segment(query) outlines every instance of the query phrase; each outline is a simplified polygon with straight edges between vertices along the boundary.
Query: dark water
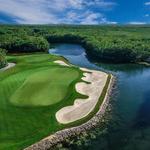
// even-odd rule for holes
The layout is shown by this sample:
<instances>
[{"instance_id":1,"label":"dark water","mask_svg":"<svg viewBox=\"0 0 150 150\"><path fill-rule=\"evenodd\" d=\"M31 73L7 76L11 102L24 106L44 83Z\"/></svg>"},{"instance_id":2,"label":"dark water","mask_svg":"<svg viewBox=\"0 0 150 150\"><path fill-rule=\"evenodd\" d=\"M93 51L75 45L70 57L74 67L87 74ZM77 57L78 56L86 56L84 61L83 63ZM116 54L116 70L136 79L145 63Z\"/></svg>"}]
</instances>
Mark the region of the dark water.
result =
<instances>
[{"instance_id":1,"label":"dark water","mask_svg":"<svg viewBox=\"0 0 150 150\"><path fill-rule=\"evenodd\" d=\"M89 61L86 56L85 51L81 46L77 45L63 44L61 44L50 50L50 53L63 56L69 60L73 64L84 67L110 72L117 76L117 85L116 94L113 95L110 101L112 108L111 113L110 111L111 118L108 123L106 127L107 131L104 135L98 136L95 140L91 140L91 145L85 149L94 150L150 150L150 68L142 65L132 64L124 64L120 65L99 63L96 64Z\"/></svg>"}]
</instances>

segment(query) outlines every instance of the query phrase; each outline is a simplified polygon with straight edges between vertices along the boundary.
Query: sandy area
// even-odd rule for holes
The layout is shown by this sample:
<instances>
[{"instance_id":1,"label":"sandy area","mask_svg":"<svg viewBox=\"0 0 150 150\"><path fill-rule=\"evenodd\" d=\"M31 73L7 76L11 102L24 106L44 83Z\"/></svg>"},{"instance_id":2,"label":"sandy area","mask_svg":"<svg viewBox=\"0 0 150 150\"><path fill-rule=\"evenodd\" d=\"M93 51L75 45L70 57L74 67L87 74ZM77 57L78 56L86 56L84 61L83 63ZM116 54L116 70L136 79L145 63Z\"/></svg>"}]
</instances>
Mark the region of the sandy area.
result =
<instances>
[{"instance_id":1,"label":"sandy area","mask_svg":"<svg viewBox=\"0 0 150 150\"><path fill-rule=\"evenodd\" d=\"M56 117L59 122L65 124L79 119L87 115L88 115L88 111L93 110L93 109L97 102L105 84L107 80L108 75L106 73L98 71L90 70L83 68L79 68L84 71L88 71L88 73L84 73L84 77L82 79L86 81L90 82L89 87L86 86L88 86L85 82L81 82L76 84L76 90L89 96L89 98L85 99L76 99L73 106L68 106L63 108L56 113ZM78 135L79 133L83 132L83 129L89 129L93 128L93 125L97 125L98 121L102 116L103 112L104 113L108 103L108 99L110 95L110 90L113 84L113 76L111 76L111 79L104 99L97 114L101 114L100 115L96 115L91 119L85 123L76 127L68 128L57 132L49 136L25 149L26 150L41 149L45 149L50 148L59 143L64 141L65 139L69 137Z\"/></svg>"},{"instance_id":2,"label":"sandy area","mask_svg":"<svg viewBox=\"0 0 150 150\"><path fill-rule=\"evenodd\" d=\"M89 82L91 83L89 84L88 84L84 82L80 82L76 84L76 91L84 95L86 95L89 97L86 99L77 99L74 101L74 105L70 106L67 106L59 110L56 114L56 118L59 123L65 124L73 122L82 118L88 115L95 107L97 103L105 85L107 80L108 75L106 73L99 71L91 70L83 68L79 68L83 71L85 71L84 76L83 78L82 76L82 80Z\"/></svg>"},{"instance_id":3,"label":"sandy area","mask_svg":"<svg viewBox=\"0 0 150 150\"><path fill-rule=\"evenodd\" d=\"M59 60L57 60L53 62L61 65L64 66L68 66L69 68L69 65L63 61Z\"/></svg>"},{"instance_id":4,"label":"sandy area","mask_svg":"<svg viewBox=\"0 0 150 150\"><path fill-rule=\"evenodd\" d=\"M13 63L7 63L9 64L5 67L0 69L0 73L2 71L4 71L15 66L17 64Z\"/></svg>"}]
</instances>

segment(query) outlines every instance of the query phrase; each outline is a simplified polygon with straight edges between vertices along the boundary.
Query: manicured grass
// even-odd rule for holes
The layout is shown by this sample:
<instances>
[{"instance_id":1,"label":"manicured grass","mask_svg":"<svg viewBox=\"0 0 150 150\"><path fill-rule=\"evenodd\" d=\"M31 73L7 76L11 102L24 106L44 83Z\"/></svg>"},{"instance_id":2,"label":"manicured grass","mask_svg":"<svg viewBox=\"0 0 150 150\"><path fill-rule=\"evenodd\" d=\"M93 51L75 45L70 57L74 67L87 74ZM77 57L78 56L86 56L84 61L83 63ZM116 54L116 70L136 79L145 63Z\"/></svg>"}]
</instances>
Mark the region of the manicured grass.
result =
<instances>
[{"instance_id":1,"label":"manicured grass","mask_svg":"<svg viewBox=\"0 0 150 150\"><path fill-rule=\"evenodd\" d=\"M62 100L66 96L68 89L69 85L78 77L78 72L75 70L70 69L66 68L60 68L54 67L56 68L44 69L43 69L32 74L25 80L25 82L15 91L10 100L14 105L21 106L45 106L54 104Z\"/></svg>"},{"instance_id":2,"label":"manicured grass","mask_svg":"<svg viewBox=\"0 0 150 150\"><path fill-rule=\"evenodd\" d=\"M55 60L62 59L64 58L54 56L47 54L36 54L34 55L8 56L8 62L16 62L16 66L4 72L0 73L0 149L5 150L13 150L22 149L32 144L54 132L60 130L65 127L56 121L55 114L61 108L68 105L72 105L75 99L80 97L84 98L85 96L78 94L75 90L75 84L80 81L82 76L82 72L78 68L61 66L52 62Z\"/></svg>"}]
</instances>

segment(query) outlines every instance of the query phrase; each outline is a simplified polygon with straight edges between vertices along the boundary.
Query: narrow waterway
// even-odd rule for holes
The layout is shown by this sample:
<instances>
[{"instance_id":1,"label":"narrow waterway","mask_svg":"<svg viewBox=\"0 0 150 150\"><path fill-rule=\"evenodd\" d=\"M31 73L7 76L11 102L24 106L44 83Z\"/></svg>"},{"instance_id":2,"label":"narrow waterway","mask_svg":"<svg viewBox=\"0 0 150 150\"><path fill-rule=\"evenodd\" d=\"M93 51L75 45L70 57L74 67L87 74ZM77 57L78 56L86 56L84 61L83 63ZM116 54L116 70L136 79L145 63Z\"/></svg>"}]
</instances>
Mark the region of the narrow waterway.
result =
<instances>
[{"instance_id":1,"label":"narrow waterway","mask_svg":"<svg viewBox=\"0 0 150 150\"><path fill-rule=\"evenodd\" d=\"M143 65L133 64L114 64L94 63L88 60L84 49L80 45L68 44L57 44L54 48L49 51L49 53L63 56L68 59L71 63L81 67L86 67L92 69L102 70L113 73L117 78L117 92L111 97L110 102L112 109L110 113L111 117L106 127L107 131L104 135L98 136L95 140L91 140L90 145L88 148L90 150L144 150L150 150L150 68ZM87 146L86 149L87 150Z\"/></svg>"}]
</instances>

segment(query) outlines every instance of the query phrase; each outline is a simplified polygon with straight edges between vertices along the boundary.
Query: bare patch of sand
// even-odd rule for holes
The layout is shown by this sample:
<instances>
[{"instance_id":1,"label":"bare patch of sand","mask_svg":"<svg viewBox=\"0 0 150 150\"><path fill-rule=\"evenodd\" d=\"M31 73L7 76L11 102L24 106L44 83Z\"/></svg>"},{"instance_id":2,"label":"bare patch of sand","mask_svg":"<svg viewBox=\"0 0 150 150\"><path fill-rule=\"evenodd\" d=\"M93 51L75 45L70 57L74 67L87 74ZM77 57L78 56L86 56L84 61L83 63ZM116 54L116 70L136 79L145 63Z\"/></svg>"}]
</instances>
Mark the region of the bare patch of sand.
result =
<instances>
[{"instance_id":1,"label":"bare patch of sand","mask_svg":"<svg viewBox=\"0 0 150 150\"><path fill-rule=\"evenodd\" d=\"M5 67L0 69L0 73L2 71L4 71L15 66L17 64L13 63L7 63L9 64Z\"/></svg>"},{"instance_id":2,"label":"bare patch of sand","mask_svg":"<svg viewBox=\"0 0 150 150\"><path fill-rule=\"evenodd\" d=\"M68 66L69 68L69 65L63 61L59 60L57 60L53 62L61 65L64 66Z\"/></svg>"},{"instance_id":3,"label":"bare patch of sand","mask_svg":"<svg viewBox=\"0 0 150 150\"><path fill-rule=\"evenodd\" d=\"M73 122L85 117L86 116L94 109L97 103L105 85L107 80L108 75L106 73L99 71L91 70L84 68L79 68L83 71L85 71L84 76L83 78L82 76L82 80L89 82L91 83L89 84L88 84L84 82L80 82L76 84L76 91L84 95L86 95L89 97L86 99L77 99L74 101L74 105L70 106L67 106L59 110L56 114L56 118L59 123L65 124Z\"/></svg>"}]
</instances>

